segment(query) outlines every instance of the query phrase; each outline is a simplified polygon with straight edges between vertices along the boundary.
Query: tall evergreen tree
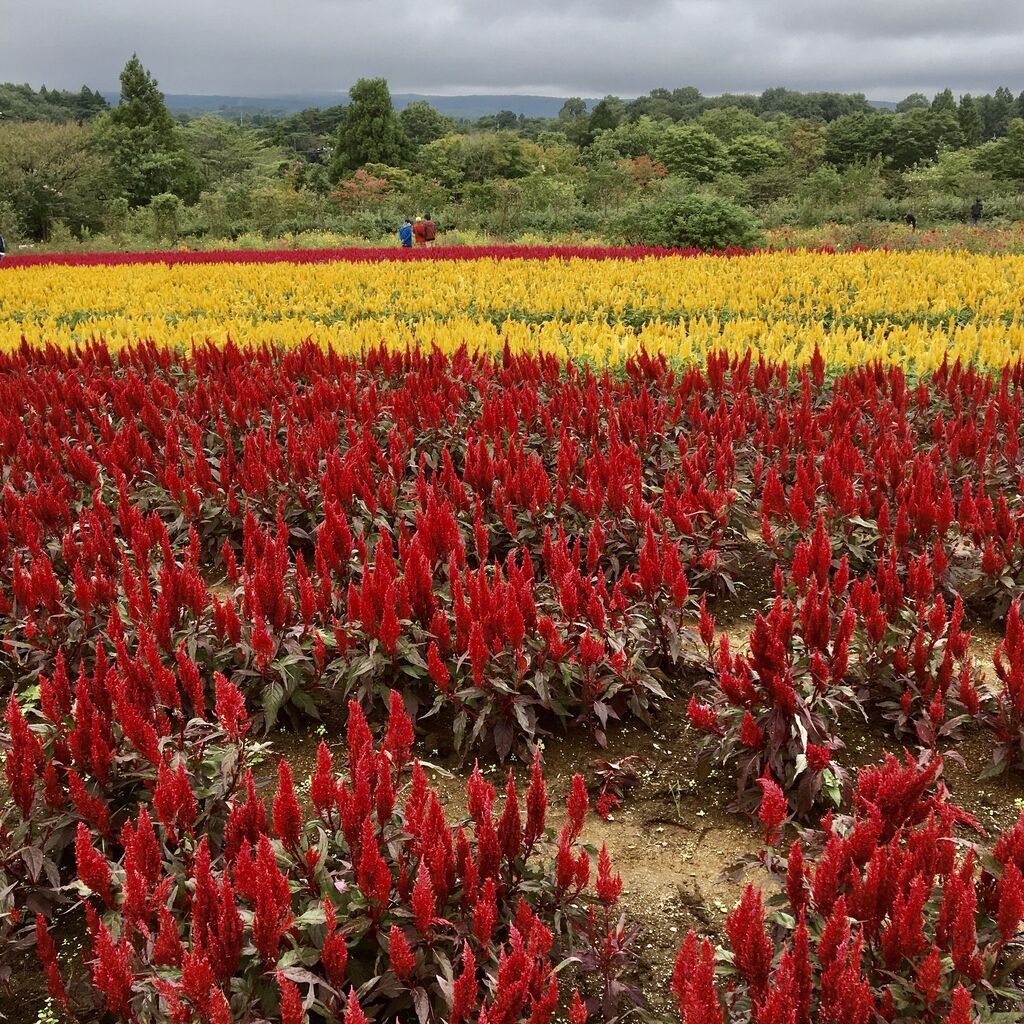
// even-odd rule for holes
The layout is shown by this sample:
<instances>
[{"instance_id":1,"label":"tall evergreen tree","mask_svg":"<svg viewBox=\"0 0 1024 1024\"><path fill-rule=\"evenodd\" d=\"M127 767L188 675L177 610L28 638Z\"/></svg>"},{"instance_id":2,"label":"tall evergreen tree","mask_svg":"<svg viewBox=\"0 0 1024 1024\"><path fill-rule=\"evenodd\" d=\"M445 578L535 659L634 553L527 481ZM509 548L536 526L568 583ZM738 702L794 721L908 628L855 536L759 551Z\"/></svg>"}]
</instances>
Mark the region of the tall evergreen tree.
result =
<instances>
[{"instance_id":1,"label":"tall evergreen tree","mask_svg":"<svg viewBox=\"0 0 1024 1024\"><path fill-rule=\"evenodd\" d=\"M952 92L951 88L947 88L936 94L931 103L931 111L934 113L957 113L957 105Z\"/></svg>"},{"instance_id":2,"label":"tall evergreen tree","mask_svg":"<svg viewBox=\"0 0 1024 1024\"><path fill-rule=\"evenodd\" d=\"M407 145L401 125L394 111L386 78L359 79L349 92L350 102L338 130L331 168L332 177L339 178L368 163L398 165L404 162Z\"/></svg>"},{"instance_id":3,"label":"tall evergreen tree","mask_svg":"<svg viewBox=\"0 0 1024 1024\"><path fill-rule=\"evenodd\" d=\"M977 103L971 95L968 93L961 96L958 112L958 118L964 144L971 147L979 145L983 141L985 125Z\"/></svg>"},{"instance_id":4,"label":"tall evergreen tree","mask_svg":"<svg viewBox=\"0 0 1024 1024\"><path fill-rule=\"evenodd\" d=\"M120 75L121 90L120 103L97 122L96 135L99 148L109 157L119 189L133 206L146 205L154 195L171 192L178 194L187 193L191 185L190 164L177 136L175 123L168 110L156 81L133 53Z\"/></svg>"}]
</instances>

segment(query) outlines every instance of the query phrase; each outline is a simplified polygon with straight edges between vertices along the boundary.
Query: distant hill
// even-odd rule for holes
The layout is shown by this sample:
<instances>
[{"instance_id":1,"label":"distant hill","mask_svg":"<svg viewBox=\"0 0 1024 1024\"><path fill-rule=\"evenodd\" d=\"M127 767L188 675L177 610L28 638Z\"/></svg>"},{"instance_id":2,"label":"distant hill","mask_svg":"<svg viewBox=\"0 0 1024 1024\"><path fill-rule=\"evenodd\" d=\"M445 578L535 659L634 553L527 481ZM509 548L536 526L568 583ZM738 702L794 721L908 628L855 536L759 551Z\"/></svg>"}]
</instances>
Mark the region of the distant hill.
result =
<instances>
[{"instance_id":1,"label":"distant hill","mask_svg":"<svg viewBox=\"0 0 1024 1024\"><path fill-rule=\"evenodd\" d=\"M348 92L335 92L253 97L214 95L165 94L165 100L171 112L193 115L212 113L236 117L243 113L287 116L309 108L325 108L348 103ZM416 101L426 101L444 114L456 118L474 119L506 110L529 117L556 117L565 101L564 97L524 95L470 95L446 96L411 94L392 94L392 100L396 109L401 109ZM118 102L119 94L116 90L102 93L112 105ZM595 104L597 99L587 99L588 106Z\"/></svg>"}]
</instances>

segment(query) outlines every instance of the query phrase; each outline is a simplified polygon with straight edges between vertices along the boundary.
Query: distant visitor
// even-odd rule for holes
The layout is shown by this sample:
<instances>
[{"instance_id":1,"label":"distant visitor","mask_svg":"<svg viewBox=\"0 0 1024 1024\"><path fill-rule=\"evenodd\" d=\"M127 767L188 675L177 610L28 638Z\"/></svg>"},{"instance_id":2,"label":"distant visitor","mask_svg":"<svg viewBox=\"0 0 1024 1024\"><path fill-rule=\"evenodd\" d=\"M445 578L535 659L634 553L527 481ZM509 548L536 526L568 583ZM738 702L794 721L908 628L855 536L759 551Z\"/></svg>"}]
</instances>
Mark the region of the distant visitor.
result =
<instances>
[{"instance_id":1,"label":"distant visitor","mask_svg":"<svg viewBox=\"0 0 1024 1024\"><path fill-rule=\"evenodd\" d=\"M403 248L413 248L413 226L407 217L399 229L399 235L400 243Z\"/></svg>"},{"instance_id":2,"label":"distant visitor","mask_svg":"<svg viewBox=\"0 0 1024 1024\"><path fill-rule=\"evenodd\" d=\"M976 198L970 210L971 222L976 224L981 220L983 208L980 198Z\"/></svg>"},{"instance_id":3,"label":"distant visitor","mask_svg":"<svg viewBox=\"0 0 1024 1024\"><path fill-rule=\"evenodd\" d=\"M429 212L425 216L423 224L424 245L428 247L433 247L435 243L437 232L436 225Z\"/></svg>"},{"instance_id":4,"label":"distant visitor","mask_svg":"<svg viewBox=\"0 0 1024 1024\"><path fill-rule=\"evenodd\" d=\"M417 216L413 228L416 245L424 245L426 242L426 232L424 218Z\"/></svg>"},{"instance_id":5,"label":"distant visitor","mask_svg":"<svg viewBox=\"0 0 1024 1024\"><path fill-rule=\"evenodd\" d=\"M909 226L912 231L916 229L917 224L915 215L912 213L907 213L904 218L905 223Z\"/></svg>"}]
</instances>

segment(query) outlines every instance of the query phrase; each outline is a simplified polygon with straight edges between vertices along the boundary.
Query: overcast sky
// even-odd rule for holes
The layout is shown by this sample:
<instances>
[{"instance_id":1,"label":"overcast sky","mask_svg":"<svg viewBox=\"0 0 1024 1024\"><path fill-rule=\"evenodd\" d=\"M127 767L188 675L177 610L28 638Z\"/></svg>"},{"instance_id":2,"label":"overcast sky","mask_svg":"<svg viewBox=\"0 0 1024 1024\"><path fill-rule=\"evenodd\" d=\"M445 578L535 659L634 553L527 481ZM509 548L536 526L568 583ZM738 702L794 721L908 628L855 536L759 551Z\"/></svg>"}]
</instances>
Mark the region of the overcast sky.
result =
<instances>
[{"instance_id":1,"label":"overcast sky","mask_svg":"<svg viewBox=\"0 0 1024 1024\"><path fill-rule=\"evenodd\" d=\"M123 63L134 49L166 92L260 96L347 88L360 76L385 76L394 92L454 93L499 92L632 96L659 86L697 85L706 95L727 91L759 92L768 86L865 92L872 99L898 99L913 91L932 93L949 84L955 91L988 92L1000 84L1024 90L1024 2L1013 0L525 0L0 0L0 80L68 88L114 88Z\"/></svg>"}]
</instances>

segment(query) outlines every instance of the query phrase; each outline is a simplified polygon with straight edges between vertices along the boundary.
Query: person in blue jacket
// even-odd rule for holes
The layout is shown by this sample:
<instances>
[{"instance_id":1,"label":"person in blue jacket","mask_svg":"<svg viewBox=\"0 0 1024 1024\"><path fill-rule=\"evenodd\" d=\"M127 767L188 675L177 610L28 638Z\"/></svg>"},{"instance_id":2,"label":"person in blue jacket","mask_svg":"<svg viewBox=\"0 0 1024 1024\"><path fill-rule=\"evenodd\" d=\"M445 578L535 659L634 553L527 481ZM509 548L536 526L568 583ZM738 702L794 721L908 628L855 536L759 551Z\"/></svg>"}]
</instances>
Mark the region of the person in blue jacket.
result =
<instances>
[{"instance_id":1,"label":"person in blue jacket","mask_svg":"<svg viewBox=\"0 0 1024 1024\"><path fill-rule=\"evenodd\" d=\"M406 218L399 230L400 243L403 248L413 248L413 228L410 220Z\"/></svg>"}]
</instances>

